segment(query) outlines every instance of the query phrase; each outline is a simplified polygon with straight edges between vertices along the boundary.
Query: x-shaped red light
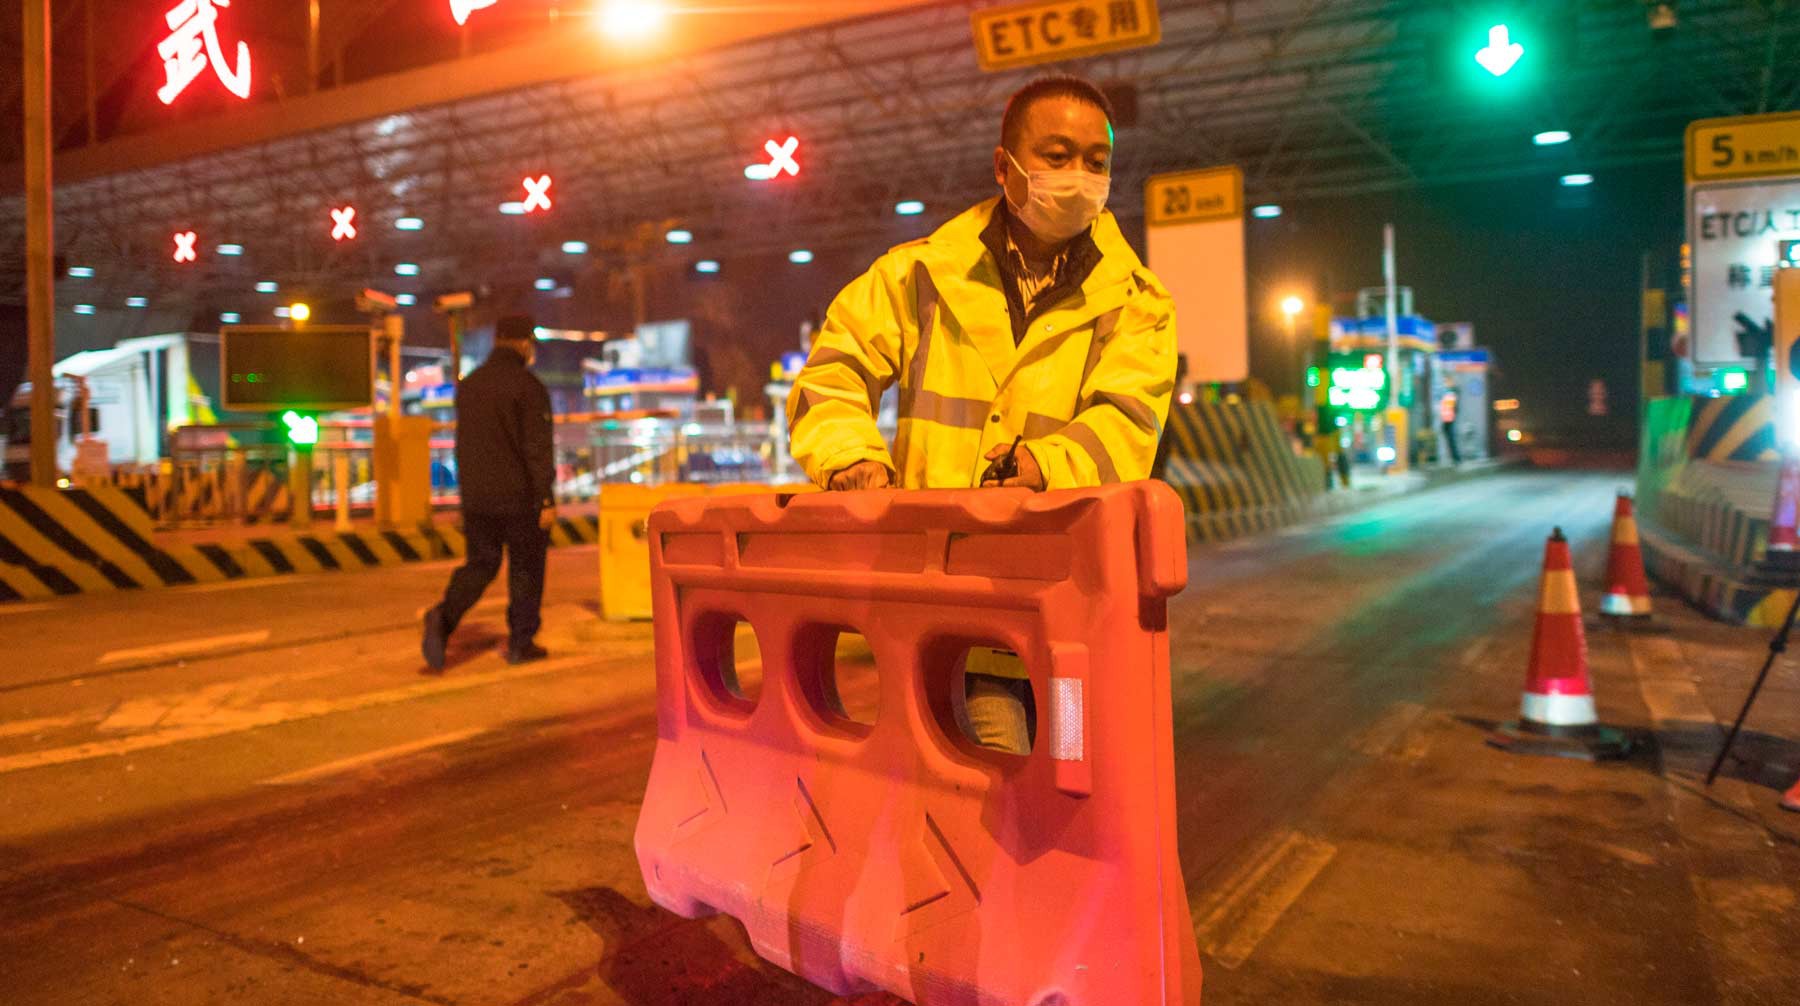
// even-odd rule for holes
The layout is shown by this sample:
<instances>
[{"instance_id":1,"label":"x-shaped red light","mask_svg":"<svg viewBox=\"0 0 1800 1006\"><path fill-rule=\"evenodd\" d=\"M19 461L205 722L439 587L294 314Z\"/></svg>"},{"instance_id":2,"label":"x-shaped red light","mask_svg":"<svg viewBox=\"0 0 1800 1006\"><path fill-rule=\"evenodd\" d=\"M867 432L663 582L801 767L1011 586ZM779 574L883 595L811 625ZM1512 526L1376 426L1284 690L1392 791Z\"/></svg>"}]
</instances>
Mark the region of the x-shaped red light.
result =
<instances>
[{"instance_id":1,"label":"x-shaped red light","mask_svg":"<svg viewBox=\"0 0 1800 1006\"><path fill-rule=\"evenodd\" d=\"M334 222L331 236L336 240L351 239L357 237L357 230L352 221L355 215L355 210L353 206L346 206L340 209L335 208L330 211Z\"/></svg>"},{"instance_id":2,"label":"x-shaped red light","mask_svg":"<svg viewBox=\"0 0 1800 1006\"><path fill-rule=\"evenodd\" d=\"M764 148L771 158L771 162L767 164L754 164L745 168L745 176L753 180L763 181L775 179L784 171L791 176L798 176L800 168L794 156L799 146L799 138L790 136L784 143L778 144L773 140L766 141Z\"/></svg>"},{"instance_id":3,"label":"x-shaped red light","mask_svg":"<svg viewBox=\"0 0 1800 1006\"><path fill-rule=\"evenodd\" d=\"M175 249L173 258L176 263L197 261L197 255L194 248L197 238L196 232L191 231L173 234Z\"/></svg>"},{"instance_id":4,"label":"x-shaped red light","mask_svg":"<svg viewBox=\"0 0 1800 1006\"><path fill-rule=\"evenodd\" d=\"M527 177L522 180L527 195L522 204L524 212L531 212L537 209L549 210L552 204L548 195L548 191L552 183L551 175L545 174L535 178Z\"/></svg>"}]
</instances>

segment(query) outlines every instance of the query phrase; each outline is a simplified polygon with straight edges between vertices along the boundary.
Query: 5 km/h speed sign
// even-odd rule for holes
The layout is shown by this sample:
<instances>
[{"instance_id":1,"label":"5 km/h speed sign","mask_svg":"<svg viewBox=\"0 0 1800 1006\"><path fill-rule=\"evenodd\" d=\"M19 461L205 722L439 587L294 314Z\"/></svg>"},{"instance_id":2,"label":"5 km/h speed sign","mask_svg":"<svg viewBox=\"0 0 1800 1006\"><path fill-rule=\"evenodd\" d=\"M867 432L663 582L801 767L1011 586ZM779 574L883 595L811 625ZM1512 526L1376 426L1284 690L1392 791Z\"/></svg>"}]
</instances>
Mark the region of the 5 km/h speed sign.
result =
<instances>
[{"instance_id":1,"label":"5 km/h speed sign","mask_svg":"<svg viewBox=\"0 0 1800 1006\"><path fill-rule=\"evenodd\" d=\"M1695 121L1687 127L1686 172L1689 183L1724 180L1800 175L1800 111L1775 114Z\"/></svg>"}]
</instances>

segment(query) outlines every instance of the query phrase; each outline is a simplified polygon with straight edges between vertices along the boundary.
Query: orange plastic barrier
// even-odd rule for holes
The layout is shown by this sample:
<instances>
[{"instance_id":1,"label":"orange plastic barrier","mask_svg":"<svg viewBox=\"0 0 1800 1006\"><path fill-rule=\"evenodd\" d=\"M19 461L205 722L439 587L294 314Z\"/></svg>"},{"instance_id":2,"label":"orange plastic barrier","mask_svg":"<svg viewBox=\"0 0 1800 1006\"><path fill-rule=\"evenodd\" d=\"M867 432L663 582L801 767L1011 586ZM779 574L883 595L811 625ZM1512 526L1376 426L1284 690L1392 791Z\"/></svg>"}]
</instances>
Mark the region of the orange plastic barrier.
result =
<instances>
[{"instance_id":1,"label":"orange plastic barrier","mask_svg":"<svg viewBox=\"0 0 1800 1006\"><path fill-rule=\"evenodd\" d=\"M660 732L635 844L647 889L657 903L688 918L721 911L741 921L760 955L839 995L884 989L924 1006L1193 1006L1200 1001L1200 970L1176 844L1166 601L1187 582L1182 504L1163 483L1144 482L1078 491L921 491L677 500L659 506L649 518ZM959 727L962 653L979 645L1016 651L1027 666L1039 716L1032 754L1019 757L977 748ZM837 699L832 649L840 631L862 633L874 655L880 690L872 725L849 720ZM733 688L733 634L741 620L753 629L764 667L759 694L746 699Z\"/></svg>"}]
</instances>

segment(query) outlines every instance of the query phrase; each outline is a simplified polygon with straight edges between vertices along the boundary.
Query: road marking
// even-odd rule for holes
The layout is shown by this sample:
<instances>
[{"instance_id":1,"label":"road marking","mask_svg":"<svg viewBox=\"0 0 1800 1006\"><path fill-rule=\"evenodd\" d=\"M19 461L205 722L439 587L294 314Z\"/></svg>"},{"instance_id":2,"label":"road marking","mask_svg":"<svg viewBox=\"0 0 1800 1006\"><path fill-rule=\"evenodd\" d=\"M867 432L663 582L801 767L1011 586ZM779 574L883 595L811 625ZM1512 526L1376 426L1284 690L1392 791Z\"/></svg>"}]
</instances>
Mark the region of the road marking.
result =
<instances>
[{"instance_id":1,"label":"road marking","mask_svg":"<svg viewBox=\"0 0 1800 1006\"><path fill-rule=\"evenodd\" d=\"M0 615L9 614L16 614L47 610L62 606L51 602L39 602L37 603L12 603L0 604Z\"/></svg>"},{"instance_id":2,"label":"road marking","mask_svg":"<svg viewBox=\"0 0 1800 1006\"><path fill-rule=\"evenodd\" d=\"M470 610L477 611L503 606L509 604L509 599L505 597L497 597L483 600L476 603ZM418 608L413 617L421 618L436 605Z\"/></svg>"},{"instance_id":3,"label":"road marking","mask_svg":"<svg viewBox=\"0 0 1800 1006\"><path fill-rule=\"evenodd\" d=\"M483 673L432 679L408 686L330 700L301 700L269 703L226 719L212 719L133 736L0 757L0 774L152 749L186 741L216 737L266 727L408 701L424 697L455 692L536 676L595 662L591 653L554 660L547 660Z\"/></svg>"},{"instance_id":4,"label":"road marking","mask_svg":"<svg viewBox=\"0 0 1800 1006\"><path fill-rule=\"evenodd\" d=\"M268 639L271 633L268 629L249 632L177 641L145 647L109 651L101 656L97 662L97 667L145 660L179 658L232 647L255 645Z\"/></svg>"},{"instance_id":5,"label":"road marking","mask_svg":"<svg viewBox=\"0 0 1800 1006\"><path fill-rule=\"evenodd\" d=\"M1415 703L1399 703L1351 743L1353 748L1369 758L1390 758L1406 761L1422 758L1426 750L1417 738L1410 736L1426 712L1425 706Z\"/></svg>"},{"instance_id":6,"label":"road marking","mask_svg":"<svg viewBox=\"0 0 1800 1006\"><path fill-rule=\"evenodd\" d=\"M256 577L228 580L176 588L184 593L208 593L273 586L289 586L297 584L315 582L323 578L319 576L282 576Z\"/></svg>"},{"instance_id":7,"label":"road marking","mask_svg":"<svg viewBox=\"0 0 1800 1006\"><path fill-rule=\"evenodd\" d=\"M380 762L459 742L488 732L488 728L476 727L394 746L346 758L264 780L261 785L282 785L312 781L343 773Z\"/></svg>"},{"instance_id":8,"label":"road marking","mask_svg":"<svg viewBox=\"0 0 1800 1006\"><path fill-rule=\"evenodd\" d=\"M93 714L77 713L69 715L17 721L6 723L0 723L0 738L36 733L40 731L58 729L74 726L94 719Z\"/></svg>"},{"instance_id":9,"label":"road marking","mask_svg":"<svg viewBox=\"0 0 1800 1006\"><path fill-rule=\"evenodd\" d=\"M1234 970L1245 961L1336 854L1336 845L1295 831L1285 832L1258 854L1252 857L1221 890L1195 931L1201 950L1223 967Z\"/></svg>"}]
</instances>

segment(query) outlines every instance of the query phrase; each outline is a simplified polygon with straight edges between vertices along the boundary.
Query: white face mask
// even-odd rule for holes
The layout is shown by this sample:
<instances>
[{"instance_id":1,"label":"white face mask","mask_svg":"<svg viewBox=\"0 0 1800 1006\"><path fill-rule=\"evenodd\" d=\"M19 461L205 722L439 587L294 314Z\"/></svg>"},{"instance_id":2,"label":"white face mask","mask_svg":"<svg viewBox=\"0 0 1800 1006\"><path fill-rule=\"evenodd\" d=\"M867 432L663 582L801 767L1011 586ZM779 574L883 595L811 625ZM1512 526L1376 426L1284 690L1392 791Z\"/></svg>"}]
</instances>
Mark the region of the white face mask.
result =
<instances>
[{"instance_id":1,"label":"white face mask","mask_svg":"<svg viewBox=\"0 0 1800 1006\"><path fill-rule=\"evenodd\" d=\"M1110 177L1080 169L1026 171L1008 150L1007 156L1012 168L1027 179L1027 194L1023 205L1013 203L1009 194L1008 204L1032 233L1047 243L1059 244L1072 238L1091 225L1104 209L1110 192Z\"/></svg>"}]
</instances>

